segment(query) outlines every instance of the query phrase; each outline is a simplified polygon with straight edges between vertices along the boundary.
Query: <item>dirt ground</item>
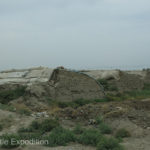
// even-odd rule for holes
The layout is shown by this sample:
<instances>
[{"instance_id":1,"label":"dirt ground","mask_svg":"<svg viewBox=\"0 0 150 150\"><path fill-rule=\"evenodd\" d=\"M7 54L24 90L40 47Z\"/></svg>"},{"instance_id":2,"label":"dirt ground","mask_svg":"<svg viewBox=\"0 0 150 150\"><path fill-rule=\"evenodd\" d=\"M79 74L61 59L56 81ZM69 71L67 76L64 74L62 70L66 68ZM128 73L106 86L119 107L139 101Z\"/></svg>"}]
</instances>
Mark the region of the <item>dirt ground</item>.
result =
<instances>
[{"instance_id":1,"label":"dirt ground","mask_svg":"<svg viewBox=\"0 0 150 150\"><path fill-rule=\"evenodd\" d=\"M145 99L145 100L118 102L103 103L94 105L95 104L91 104L72 110L67 108L63 110L58 114L62 117L66 119L63 120L65 126L72 128L73 125L77 123L81 123L82 125L87 127L90 126L88 121L95 118L95 116L102 115L103 116L105 121L113 128L114 133L119 129L124 128L128 130L131 134L131 138L125 138L123 142L122 143L126 149L127 150L149 150L150 146L150 141L149 143L150 137L150 99Z\"/></svg>"},{"instance_id":2,"label":"dirt ground","mask_svg":"<svg viewBox=\"0 0 150 150\"><path fill-rule=\"evenodd\" d=\"M96 104L90 104L80 107L76 109L70 108L68 108L60 109L53 114L60 118L61 125L67 128L72 128L78 123L86 127L95 126L89 124L89 120L93 119L97 116L103 116L105 121L106 122L112 127L114 132L113 134L115 133L117 129L124 128L128 130L131 134L131 137L127 138L126 137L122 143L121 143L126 149L127 150L149 150L150 144L149 139L150 141L150 99L145 99L145 100L117 102L108 102ZM1 110L0 111L0 120L5 120L9 122L5 122L10 124L0 133L0 134L7 133L14 133L18 130L17 129L23 126L27 126L36 118L32 116L26 116L22 117L21 115L14 113L16 112L12 112ZM78 144L73 143L68 146L64 147L63 146L52 148L45 147L41 146L29 146L21 147L15 150L35 150L33 149L40 150L91 150L95 150L95 148ZM8 121L11 117L11 122Z\"/></svg>"}]
</instances>

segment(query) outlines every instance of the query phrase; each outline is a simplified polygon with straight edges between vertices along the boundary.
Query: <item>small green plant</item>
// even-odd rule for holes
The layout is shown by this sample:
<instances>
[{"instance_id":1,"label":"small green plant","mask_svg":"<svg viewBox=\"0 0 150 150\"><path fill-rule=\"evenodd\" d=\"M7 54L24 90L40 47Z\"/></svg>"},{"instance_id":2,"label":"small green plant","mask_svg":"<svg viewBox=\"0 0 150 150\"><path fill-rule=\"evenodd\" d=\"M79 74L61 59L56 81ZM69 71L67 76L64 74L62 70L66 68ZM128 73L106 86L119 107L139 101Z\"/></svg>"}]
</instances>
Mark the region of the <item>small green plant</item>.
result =
<instances>
[{"instance_id":1,"label":"small green plant","mask_svg":"<svg viewBox=\"0 0 150 150\"><path fill-rule=\"evenodd\" d=\"M57 120L47 119L43 121L42 121L40 125L41 130L44 132L48 132L55 128L59 126L59 124Z\"/></svg>"},{"instance_id":2,"label":"small green plant","mask_svg":"<svg viewBox=\"0 0 150 150\"><path fill-rule=\"evenodd\" d=\"M19 146L20 145L16 142L19 140L19 136L14 134L5 134L0 137L0 138L3 142L4 141L6 142L2 143L1 147L4 148L15 148Z\"/></svg>"},{"instance_id":3,"label":"small green plant","mask_svg":"<svg viewBox=\"0 0 150 150\"><path fill-rule=\"evenodd\" d=\"M76 126L73 131L73 133L78 134L82 134L83 133L85 129L83 129L80 125L76 125Z\"/></svg>"},{"instance_id":4,"label":"small green plant","mask_svg":"<svg viewBox=\"0 0 150 150\"><path fill-rule=\"evenodd\" d=\"M130 137L132 135L129 133L130 132L123 128L121 129L120 129L116 132L115 137L118 138L123 138Z\"/></svg>"},{"instance_id":5,"label":"small green plant","mask_svg":"<svg viewBox=\"0 0 150 150\"><path fill-rule=\"evenodd\" d=\"M0 131L4 130L3 129L3 127L1 123L0 125Z\"/></svg>"},{"instance_id":6,"label":"small green plant","mask_svg":"<svg viewBox=\"0 0 150 150\"><path fill-rule=\"evenodd\" d=\"M109 138L103 137L103 139L102 137L100 141L99 139L99 143L97 145L97 150L123 150L123 147L119 144L118 140L117 140L113 138Z\"/></svg>"},{"instance_id":7,"label":"small green plant","mask_svg":"<svg viewBox=\"0 0 150 150\"><path fill-rule=\"evenodd\" d=\"M56 127L58 128L53 129L49 136L44 137L45 140L48 140L48 144L45 146L51 146L49 147L58 146L65 146L70 142L75 142L76 139L75 136L72 131L65 129L61 127Z\"/></svg>"},{"instance_id":8,"label":"small green plant","mask_svg":"<svg viewBox=\"0 0 150 150\"><path fill-rule=\"evenodd\" d=\"M99 126L99 128L102 134L111 134L112 132L111 126L110 128L107 124L103 123L101 123Z\"/></svg>"},{"instance_id":9,"label":"small green plant","mask_svg":"<svg viewBox=\"0 0 150 150\"><path fill-rule=\"evenodd\" d=\"M87 129L89 130L85 130L78 138L78 142L82 144L96 146L99 141L102 137L101 133L97 130L93 129Z\"/></svg>"},{"instance_id":10,"label":"small green plant","mask_svg":"<svg viewBox=\"0 0 150 150\"><path fill-rule=\"evenodd\" d=\"M103 117L101 116L97 116L96 119L96 124L98 125L102 123L103 123Z\"/></svg>"}]
</instances>

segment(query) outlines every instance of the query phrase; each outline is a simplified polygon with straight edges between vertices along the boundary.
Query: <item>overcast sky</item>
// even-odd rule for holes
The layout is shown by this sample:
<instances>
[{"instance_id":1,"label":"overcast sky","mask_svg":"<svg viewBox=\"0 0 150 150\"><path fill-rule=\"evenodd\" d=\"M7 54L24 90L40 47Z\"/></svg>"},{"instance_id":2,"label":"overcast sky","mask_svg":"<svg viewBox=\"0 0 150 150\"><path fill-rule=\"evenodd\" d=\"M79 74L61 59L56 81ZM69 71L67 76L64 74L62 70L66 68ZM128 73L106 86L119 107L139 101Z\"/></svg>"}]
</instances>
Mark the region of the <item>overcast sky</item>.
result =
<instances>
[{"instance_id":1,"label":"overcast sky","mask_svg":"<svg viewBox=\"0 0 150 150\"><path fill-rule=\"evenodd\" d=\"M37 66L44 66L51 67L62 66L75 69L94 69L109 68L113 67L126 69L150 67L150 0L0 0L0 70L16 68L27 68Z\"/></svg>"}]
</instances>

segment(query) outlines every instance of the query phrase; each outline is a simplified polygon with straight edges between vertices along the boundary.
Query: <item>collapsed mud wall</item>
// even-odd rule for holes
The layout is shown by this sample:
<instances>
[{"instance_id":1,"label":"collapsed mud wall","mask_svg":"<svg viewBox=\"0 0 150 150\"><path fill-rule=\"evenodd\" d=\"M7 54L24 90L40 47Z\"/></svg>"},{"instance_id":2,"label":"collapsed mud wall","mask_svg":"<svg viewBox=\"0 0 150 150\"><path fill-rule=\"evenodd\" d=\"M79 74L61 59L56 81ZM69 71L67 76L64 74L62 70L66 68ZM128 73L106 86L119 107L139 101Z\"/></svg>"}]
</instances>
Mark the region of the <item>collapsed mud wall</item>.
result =
<instances>
[{"instance_id":1,"label":"collapsed mud wall","mask_svg":"<svg viewBox=\"0 0 150 150\"><path fill-rule=\"evenodd\" d=\"M79 99L99 99L103 97L104 95L103 90L100 86L95 80L84 74L78 72L70 71L63 69L55 69L49 81L54 88L55 90L55 95L54 99L58 100L67 101Z\"/></svg>"},{"instance_id":2,"label":"collapsed mud wall","mask_svg":"<svg viewBox=\"0 0 150 150\"><path fill-rule=\"evenodd\" d=\"M117 80L110 80L109 81L108 80L109 84L116 86L118 90L122 92L127 91L137 90L141 90L144 86L144 80L141 79L141 76L140 76L136 74L130 74L126 72L120 72L120 78Z\"/></svg>"}]
</instances>

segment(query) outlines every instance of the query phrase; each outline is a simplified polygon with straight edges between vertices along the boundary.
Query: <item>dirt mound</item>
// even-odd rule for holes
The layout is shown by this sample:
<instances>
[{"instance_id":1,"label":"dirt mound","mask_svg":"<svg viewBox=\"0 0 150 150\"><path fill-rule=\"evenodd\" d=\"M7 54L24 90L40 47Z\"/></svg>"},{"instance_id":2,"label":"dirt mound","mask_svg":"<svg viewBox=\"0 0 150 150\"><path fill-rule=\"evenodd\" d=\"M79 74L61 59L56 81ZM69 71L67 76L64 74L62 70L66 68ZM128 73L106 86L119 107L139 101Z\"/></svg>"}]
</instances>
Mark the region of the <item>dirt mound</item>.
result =
<instances>
[{"instance_id":1,"label":"dirt mound","mask_svg":"<svg viewBox=\"0 0 150 150\"><path fill-rule=\"evenodd\" d=\"M97 117L96 116L102 115L106 120L110 120L112 121L115 119L119 120L122 119L127 119L144 129L150 127L150 117L149 112L150 108L149 103L150 105L150 99L146 99L144 100L137 100L121 102L117 102L101 103L94 105L96 104L89 104L75 109L70 107L58 111L58 115L64 118L81 121L88 122L89 119L93 119Z\"/></svg>"}]
</instances>

